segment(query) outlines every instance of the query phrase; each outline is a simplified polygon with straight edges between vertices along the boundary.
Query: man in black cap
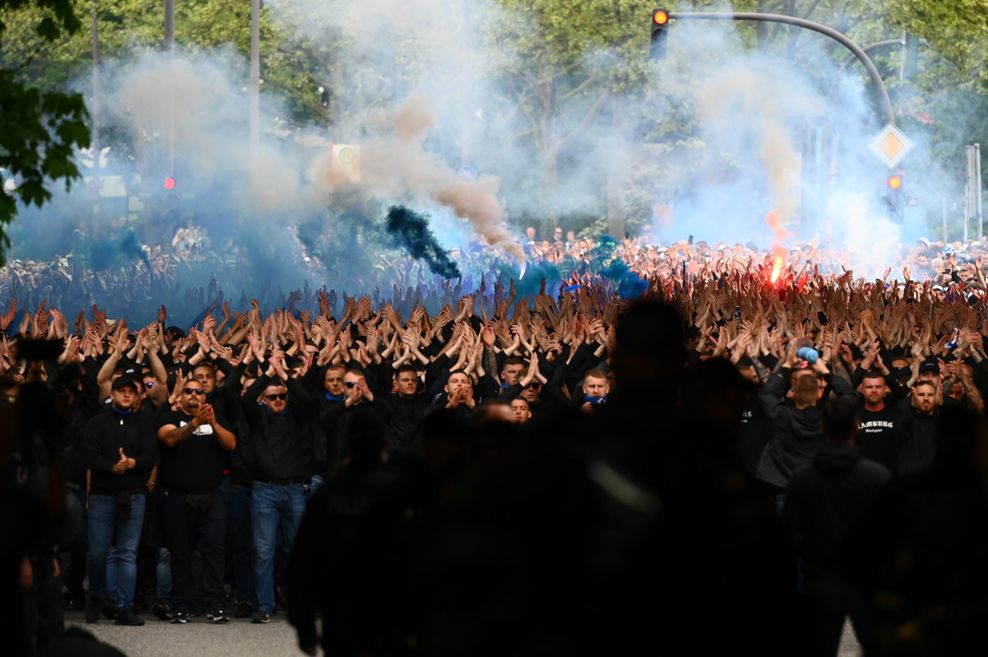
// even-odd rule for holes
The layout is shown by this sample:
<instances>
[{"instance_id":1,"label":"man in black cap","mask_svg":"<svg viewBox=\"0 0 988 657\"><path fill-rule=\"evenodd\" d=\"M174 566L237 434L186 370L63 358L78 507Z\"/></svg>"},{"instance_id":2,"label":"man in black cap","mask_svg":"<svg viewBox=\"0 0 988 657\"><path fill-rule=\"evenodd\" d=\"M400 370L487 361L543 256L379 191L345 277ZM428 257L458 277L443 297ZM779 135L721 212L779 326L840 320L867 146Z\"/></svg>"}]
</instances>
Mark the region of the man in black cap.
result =
<instances>
[{"instance_id":1,"label":"man in black cap","mask_svg":"<svg viewBox=\"0 0 988 657\"><path fill-rule=\"evenodd\" d=\"M143 523L146 498L146 484L156 459L156 447L149 414L137 411L140 386L132 377L119 377L112 382L110 405L87 423L83 440L83 449L92 484L87 506L88 536L88 573L90 593L86 608L86 622L98 622L101 600L105 594L107 557L112 543L117 554L116 621L117 625L144 625L132 609L137 576L137 549Z\"/></svg>"}]
</instances>

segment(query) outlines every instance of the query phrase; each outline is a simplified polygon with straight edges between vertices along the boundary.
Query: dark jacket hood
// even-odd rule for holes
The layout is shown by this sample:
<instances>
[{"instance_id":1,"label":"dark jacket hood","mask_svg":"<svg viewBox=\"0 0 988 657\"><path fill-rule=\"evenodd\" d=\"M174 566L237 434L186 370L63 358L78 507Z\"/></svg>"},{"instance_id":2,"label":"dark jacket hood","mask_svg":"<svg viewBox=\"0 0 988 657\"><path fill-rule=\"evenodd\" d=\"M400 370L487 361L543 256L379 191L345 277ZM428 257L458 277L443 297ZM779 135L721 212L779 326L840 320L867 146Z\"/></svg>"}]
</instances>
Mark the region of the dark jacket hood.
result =
<instances>
[{"instance_id":1,"label":"dark jacket hood","mask_svg":"<svg viewBox=\"0 0 988 657\"><path fill-rule=\"evenodd\" d=\"M791 429L794 435L798 440L805 441L814 441L820 439L821 428L822 412L819 406L813 406L803 409L797 410L793 405L793 411L791 414Z\"/></svg>"},{"instance_id":2,"label":"dark jacket hood","mask_svg":"<svg viewBox=\"0 0 988 657\"><path fill-rule=\"evenodd\" d=\"M862 458L857 448L849 445L840 446L826 445L813 457L813 463L815 468L822 473L827 474L837 474L845 472L849 470Z\"/></svg>"}]
</instances>

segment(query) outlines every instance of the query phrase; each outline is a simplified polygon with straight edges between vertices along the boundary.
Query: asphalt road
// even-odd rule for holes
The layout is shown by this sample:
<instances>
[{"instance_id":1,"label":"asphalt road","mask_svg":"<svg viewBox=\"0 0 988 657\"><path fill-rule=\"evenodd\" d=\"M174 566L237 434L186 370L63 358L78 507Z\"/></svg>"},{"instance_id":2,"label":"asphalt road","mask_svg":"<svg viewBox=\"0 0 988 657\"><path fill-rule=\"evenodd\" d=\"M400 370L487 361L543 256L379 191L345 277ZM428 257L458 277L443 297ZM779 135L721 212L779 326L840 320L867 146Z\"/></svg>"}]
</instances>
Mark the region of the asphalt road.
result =
<instances>
[{"instance_id":1,"label":"asphalt road","mask_svg":"<svg viewBox=\"0 0 988 657\"><path fill-rule=\"evenodd\" d=\"M130 657L293 657L304 655L297 647L293 630L284 618L276 616L270 623L262 625L251 624L249 619L231 619L230 624L215 626L201 619L195 619L187 625L173 625L145 615L146 625L142 627L122 627L114 625L112 621L102 620L96 625L85 625L81 612L69 612L66 617L67 623L80 626L91 632L101 640L116 647ZM860 650L848 625L845 629L839 657L859 657Z\"/></svg>"},{"instance_id":2,"label":"asphalt road","mask_svg":"<svg viewBox=\"0 0 988 657\"><path fill-rule=\"evenodd\" d=\"M294 630L282 616L277 616L268 624L252 624L249 619L233 619L226 625L213 625L202 619L195 619L186 625L176 625L158 620L148 614L141 615L147 623L141 627L124 627L114 625L112 620L101 619L99 623L91 625L85 624L82 612L67 612L66 617L67 624L80 626L93 634L99 639L116 647L130 657L293 657L305 655L297 647Z\"/></svg>"}]
</instances>

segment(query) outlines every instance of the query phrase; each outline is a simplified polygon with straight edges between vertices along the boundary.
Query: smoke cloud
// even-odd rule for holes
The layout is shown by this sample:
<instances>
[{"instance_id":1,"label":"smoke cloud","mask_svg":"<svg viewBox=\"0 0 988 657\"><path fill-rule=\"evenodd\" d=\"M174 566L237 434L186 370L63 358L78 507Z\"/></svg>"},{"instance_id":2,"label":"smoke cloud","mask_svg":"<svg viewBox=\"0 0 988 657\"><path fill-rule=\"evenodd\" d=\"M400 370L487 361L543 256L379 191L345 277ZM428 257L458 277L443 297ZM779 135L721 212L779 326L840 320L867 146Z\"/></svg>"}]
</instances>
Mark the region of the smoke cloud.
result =
<instances>
[{"instance_id":1,"label":"smoke cloud","mask_svg":"<svg viewBox=\"0 0 988 657\"><path fill-rule=\"evenodd\" d=\"M450 208L457 216L469 220L477 234L493 247L501 247L521 264L525 259L522 249L505 225L506 215L497 197L497 179L483 175L475 181L464 180L450 168L440 163L434 155L424 151L422 145L426 132L434 123L435 118L430 101L422 96L412 96L389 115L375 114L370 121L371 125L381 126L381 133L361 147L359 170L348 177L331 173L325 178L333 189L345 184L356 185L365 194L387 198L425 195L437 204Z\"/></svg>"},{"instance_id":2,"label":"smoke cloud","mask_svg":"<svg viewBox=\"0 0 988 657\"><path fill-rule=\"evenodd\" d=\"M552 216L566 229L599 228L612 206L623 209L631 232L644 228L660 241L746 242L787 254L795 242L814 238L850 253L858 274L880 272L894 260L900 242L930 235L925 215L939 212L943 196L958 187L956 177L935 166L924 134L910 133L917 146L906 160L908 193L917 200L902 224L890 221L881 201L887 169L866 148L880 125L861 67L832 64L829 39L804 33L757 52L743 43L732 23L678 21L669 29L667 58L650 66L647 83L617 90L605 73L621 64L619 53L590 51L572 65L573 76L587 85L561 88L543 114L532 114L531 91L511 68L532 65L506 41L490 37L519 25L537 39L536 28L492 1L418 0L413 9L402 0L270 0L265 9L279 29L306 46L327 76L330 125L294 126L274 93L262 93L261 142L252 150L248 136L247 66L242 56L228 50L166 56L146 52L105 66L101 101L104 136L117 136L100 177L127 191L104 196L94 214L94 192L79 184L40 211L26 208L12 230L13 257L47 259L70 252L101 265L146 259L145 244L192 262L203 249L224 257L227 271L181 268L174 283L199 286L212 274L231 299L246 294L272 299L309 281L358 292L389 284L394 271L380 265L382 256L394 257L394 243L382 219L390 206L414 207L430 219L428 229L467 279L479 280L482 265L516 273L525 259L518 233L529 222L541 230ZM332 146L355 145L356 163L347 171L334 163ZM479 245L513 263L463 259ZM179 182L170 194L160 188L166 174ZM609 267L609 258L593 265L598 272ZM478 172L476 177L458 174L466 166ZM630 279L614 269L616 284ZM839 17L815 16L834 25ZM951 117L960 126L972 117ZM87 78L77 87L89 94Z\"/></svg>"},{"instance_id":3,"label":"smoke cloud","mask_svg":"<svg viewBox=\"0 0 988 657\"><path fill-rule=\"evenodd\" d=\"M436 241L435 237L429 229L428 218L401 206L392 206L388 211L386 222L387 231L393 238L397 246L407 251L411 257L426 261L431 272L446 279L459 278L461 274L456 264Z\"/></svg>"}]
</instances>

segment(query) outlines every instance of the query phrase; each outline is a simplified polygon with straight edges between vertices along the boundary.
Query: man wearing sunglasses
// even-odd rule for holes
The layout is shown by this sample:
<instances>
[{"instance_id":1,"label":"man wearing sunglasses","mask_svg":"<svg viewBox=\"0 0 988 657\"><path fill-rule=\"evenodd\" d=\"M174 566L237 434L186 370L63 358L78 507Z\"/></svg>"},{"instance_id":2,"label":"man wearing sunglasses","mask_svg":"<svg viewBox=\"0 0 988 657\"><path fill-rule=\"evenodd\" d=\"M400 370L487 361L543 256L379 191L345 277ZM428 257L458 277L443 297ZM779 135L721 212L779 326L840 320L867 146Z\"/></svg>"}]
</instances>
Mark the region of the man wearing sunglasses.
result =
<instances>
[{"instance_id":1,"label":"man wearing sunglasses","mask_svg":"<svg viewBox=\"0 0 988 657\"><path fill-rule=\"evenodd\" d=\"M343 377L344 398L342 403L328 407L320 414L319 421L320 425L325 432L334 436L335 455L331 455L331 462L342 463L349 449L351 426L357 418L373 416L368 422L383 424L386 414L386 410L370 388L362 370L354 368L346 371Z\"/></svg>"},{"instance_id":2,"label":"man wearing sunglasses","mask_svg":"<svg viewBox=\"0 0 988 657\"><path fill-rule=\"evenodd\" d=\"M251 492L251 522L254 544L254 571L258 608L253 617L253 623L268 623L275 607L274 562L280 533L282 548L289 554L304 512L306 496L313 464L313 440L316 403L300 381L290 376L283 356L279 353L268 358L268 366L263 375L254 381L244 394L242 409L249 428L245 452L252 463L254 475Z\"/></svg>"},{"instance_id":3,"label":"man wearing sunglasses","mask_svg":"<svg viewBox=\"0 0 988 657\"><path fill-rule=\"evenodd\" d=\"M227 511L221 486L228 453L236 448L237 436L219 421L212 406L205 401L206 390L199 381L193 379L184 383L179 393L177 410L162 412L156 423L160 449L158 485L161 502L161 516L165 546L171 551L171 560L175 614L172 623L187 623L196 588L191 570L192 554L196 549L200 552L202 563L202 587L209 620L214 623L227 623L229 619L223 609L225 599L224 580L224 564Z\"/></svg>"}]
</instances>

